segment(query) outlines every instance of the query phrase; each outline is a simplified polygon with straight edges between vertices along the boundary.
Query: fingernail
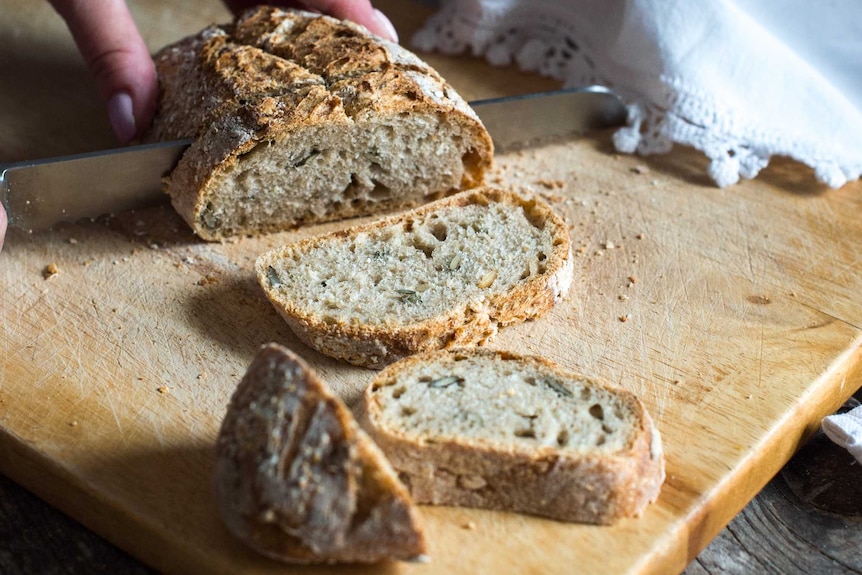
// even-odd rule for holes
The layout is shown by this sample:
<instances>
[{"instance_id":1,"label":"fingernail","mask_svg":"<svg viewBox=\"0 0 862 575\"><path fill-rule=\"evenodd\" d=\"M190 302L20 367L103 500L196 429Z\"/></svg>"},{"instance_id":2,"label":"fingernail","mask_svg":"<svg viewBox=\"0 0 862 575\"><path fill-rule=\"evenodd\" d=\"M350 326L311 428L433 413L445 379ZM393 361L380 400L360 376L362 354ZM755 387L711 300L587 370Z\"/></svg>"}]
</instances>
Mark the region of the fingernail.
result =
<instances>
[{"instance_id":1,"label":"fingernail","mask_svg":"<svg viewBox=\"0 0 862 575\"><path fill-rule=\"evenodd\" d=\"M392 23L385 14L378 9L374 9L376 19L385 32L384 36L388 36L388 39L396 43L399 41L397 31Z\"/></svg>"},{"instance_id":2,"label":"fingernail","mask_svg":"<svg viewBox=\"0 0 862 575\"><path fill-rule=\"evenodd\" d=\"M108 116L116 138L122 143L127 143L134 137L137 131L133 110L133 103L130 95L124 92L120 92L113 95L108 102Z\"/></svg>"}]
</instances>

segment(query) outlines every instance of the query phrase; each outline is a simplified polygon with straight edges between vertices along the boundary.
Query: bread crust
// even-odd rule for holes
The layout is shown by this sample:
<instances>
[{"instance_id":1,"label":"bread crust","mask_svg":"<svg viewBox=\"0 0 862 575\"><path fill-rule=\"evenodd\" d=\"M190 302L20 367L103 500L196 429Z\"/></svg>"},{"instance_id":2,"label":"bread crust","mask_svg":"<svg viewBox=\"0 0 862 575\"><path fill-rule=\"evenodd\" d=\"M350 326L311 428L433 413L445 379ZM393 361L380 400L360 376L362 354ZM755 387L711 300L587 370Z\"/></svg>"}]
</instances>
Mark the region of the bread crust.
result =
<instances>
[{"instance_id":1,"label":"bread crust","mask_svg":"<svg viewBox=\"0 0 862 575\"><path fill-rule=\"evenodd\" d=\"M570 288L573 271L571 244L566 225L547 204L535 199L528 200L513 192L487 187L480 187L454 195L399 215L304 240L263 254L256 262L256 272L259 283L278 312L301 341L320 352L355 365L377 369L410 355L432 350L486 343L497 334L498 328L539 317L563 300ZM327 320L314 313L310 313L278 293L270 284L268 272L270 265L288 253L301 253L323 243L397 225L408 225L428 214L445 208L490 203L507 203L522 207L544 226L550 227L554 243L551 253L547 254L546 271L514 285L507 292L493 292L482 298L453 307L446 313L420 322L395 325L361 324Z\"/></svg>"},{"instance_id":2,"label":"bread crust","mask_svg":"<svg viewBox=\"0 0 862 575\"><path fill-rule=\"evenodd\" d=\"M657 500L665 475L660 436L643 404L632 394L571 373L543 358L517 355L502 351L464 349L416 355L389 366L378 374L365 392L356 410L359 423L387 456L417 503L424 504L476 507L533 514L563 521L611 525L623 518L639 516L650 502ZM611 453L574 453L552 447L511 444L505 447L459 438L424 438L388 428L380 422L381 398L378 391L397 378L398 373L415 365L431 363L455 354L492 357L537 365L560 378L575 377L610 390L637 415L638 424L631 441L624 449Z\"/></svg>"},{"instance_id":3,"label":"bread crust","mask_svg":"<svg viewBox=\"0 0 862 575\"><path fill-rule=\"evenodd\" d=\"M159 51L154 57L161 87L156 115L146 141L192 138L194 142L165 181L165 188L177 210L201 238L214 241L242 233L253 234L282 230L298 225L415 206L425 198L411 194L412 190L396 190L391 198L366 205L351 205L349 201L325 214L311 213L283 221L274 219L247 230L238 225L223 228L207 211L225 173L232 173L244 155L275 142L337 138L384 118L405 114L430 116L457 128L470 149L464 154L461 179L450 188L427 191L427 195L448 193L480 184L493 159L492 141L474 112L432 68L402 47L373 35L360 26L319 14L261 6L246 13L231 24L210 27Z\"/></svg>"},{"instance_id":4,"label":"bread crust","mask_svg":"<svg viewBox=\"0 0 862 575\"><path fill-rule=\"evenodd\" d=\"M299 357L279 345L271 344L261 349L233 396L218 437L214 482L219 510L228 530L260 553L282 561L294 563L375 562L384 559L414 560L425 554L425 542L417 510L381 452L355 422L349 410L327 388Z\"/></svg>"}]
</instances>

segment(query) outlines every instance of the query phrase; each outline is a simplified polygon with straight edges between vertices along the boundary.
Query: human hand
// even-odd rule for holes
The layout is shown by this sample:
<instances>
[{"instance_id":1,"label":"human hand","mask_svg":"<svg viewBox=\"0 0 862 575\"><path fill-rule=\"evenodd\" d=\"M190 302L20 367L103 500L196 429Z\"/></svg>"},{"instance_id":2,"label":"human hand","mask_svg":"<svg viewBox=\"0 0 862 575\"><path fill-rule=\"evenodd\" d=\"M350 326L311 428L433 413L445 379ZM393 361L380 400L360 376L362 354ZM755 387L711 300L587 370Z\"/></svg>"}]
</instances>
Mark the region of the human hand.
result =
<instances>
[{"instance_id":1,"label":"human hand","mask_svg":"<svg viewBox=\"0 0 862 575\"><path fill-rule=\"evenodd\" d=\"M106 104L109 120L118 141L125 144L144 132L150 124L156 105L158 86L154 64L124 0L48 0L66 22ZM397 41L395 30L390 22L380 11L373 8L370 0L306 0L276 2L272 3L318 11L363 25L376 34ZM262 2L252 0L223 0L235 14Z\"/></svg>"}]
</instances>

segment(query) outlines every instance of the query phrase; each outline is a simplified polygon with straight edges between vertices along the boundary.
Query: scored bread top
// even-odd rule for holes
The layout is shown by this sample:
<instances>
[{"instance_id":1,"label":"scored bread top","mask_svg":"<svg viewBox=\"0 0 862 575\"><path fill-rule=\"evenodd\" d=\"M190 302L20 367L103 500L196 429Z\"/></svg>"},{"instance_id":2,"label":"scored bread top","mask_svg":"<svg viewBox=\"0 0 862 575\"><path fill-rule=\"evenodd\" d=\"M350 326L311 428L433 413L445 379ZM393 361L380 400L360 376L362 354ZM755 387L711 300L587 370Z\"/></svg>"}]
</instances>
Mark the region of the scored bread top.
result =
<instances>
[{"instance_id":1,"label":"scored bread top","mask_svg":"<svg viewBox=\"0 0 862 575\"><path fill-rule=\"evenodd\" d=\"M216 240L237 235L277 231L308 223L411 207L432 197L480 184L493 158L493 143L475 113L439 74L410 52L351 23L307 12L258 6L230 25L212 26L159 51L154 58L161 83L158 109L146 140L195 139L165 182L175 208L203 239Z\"/></svg>"},{"instance_id":2,"label":"scored bread top","mask_svg":"<svg viewBox=\"0 0 862 575\"><path fill-rule=\"evenodd\" d=\"M385 558L415 559L425 552L425 542L418 513L384 456L356 424L348 409L302 359L281 346L270 344L262 347L233 394L217 440L214 480L220 513L229 530L256 550L268 556L285 561L303 563L347 561L375 562Z\"/></svg>"}]
</instances>

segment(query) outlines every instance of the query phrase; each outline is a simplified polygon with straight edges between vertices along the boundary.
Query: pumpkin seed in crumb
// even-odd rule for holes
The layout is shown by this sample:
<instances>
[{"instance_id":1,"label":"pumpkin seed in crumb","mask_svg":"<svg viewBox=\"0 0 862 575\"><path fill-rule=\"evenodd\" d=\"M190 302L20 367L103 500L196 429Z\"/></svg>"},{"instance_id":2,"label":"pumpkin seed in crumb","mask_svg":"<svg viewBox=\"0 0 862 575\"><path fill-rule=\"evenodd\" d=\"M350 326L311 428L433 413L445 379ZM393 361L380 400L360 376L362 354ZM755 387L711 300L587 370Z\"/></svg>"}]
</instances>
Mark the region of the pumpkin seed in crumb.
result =
<instances>
[{"instance_id":1,"label":"pumpkin seed in crumb","mask_svg":"<svg viewBox=\"0 0 862 575\"><path fill-rule=\"evenodd\" d=\"M460 387L463 387L464 381L465 381L463 377L450 375L451 376L445 376L431 381L427 384L431 388L441 389L449 387L456 384Z\"/></svg>"},{"instance_id":2,"label":"pumpkin seed in crumb","mask_svg":"<svg viewBox=\"0 0 862 575\"><path fill-rule=\"evenodd\" d=\"M451 271L457 270L460 266L463 258L461 254L456 254L450 261L447 268Z\"/></svg>"},{"instance_id":3,"label":"pumpkin seed in crumb","mask_svg":"<svg viewBox=\"0 0 862 575\"><path fill-rule=\"evenodd\" d=\"M283 285L279 276L277 272L274 267L270 265L268 268L268 277L271 287L275 289L279 288Z\"/></svg>"},{"instance_id":4,"label":"pumpkin seed in crumb","mask_svg":"<svg viewBox=\"0 0 862 575\"><path fill-rule=\"evenodd\" d=\"M560 395L566 397L573 397L573 393L556 380L552 379L547 379L543 381L552 389Z\"/></svg>"},{"instance_id":5,"label":"pumpkin seed in crumb","mask_svg":"<svg viewBox=\"0 0 862 575\"><path fill-rule=\"evenodd\" d=\"M397 289L398 294L402 301L410 303L417 303L421 302L421 297L416 291L408 289Z\"/></svg>"},{"instance_id":6,"label":"pumpkin seed in crumb","mask_svg":"<svg viewBox=\"0 0 862 575\"><path fill-rule=\"evenodd\" d=\"M321 154L321 151L317 149L312 149L309 154L302 158L294 162L293 167L301 167L308 163L311 159Z\"/></svg>"}]
</instances>

